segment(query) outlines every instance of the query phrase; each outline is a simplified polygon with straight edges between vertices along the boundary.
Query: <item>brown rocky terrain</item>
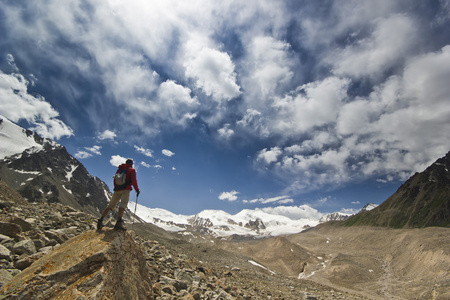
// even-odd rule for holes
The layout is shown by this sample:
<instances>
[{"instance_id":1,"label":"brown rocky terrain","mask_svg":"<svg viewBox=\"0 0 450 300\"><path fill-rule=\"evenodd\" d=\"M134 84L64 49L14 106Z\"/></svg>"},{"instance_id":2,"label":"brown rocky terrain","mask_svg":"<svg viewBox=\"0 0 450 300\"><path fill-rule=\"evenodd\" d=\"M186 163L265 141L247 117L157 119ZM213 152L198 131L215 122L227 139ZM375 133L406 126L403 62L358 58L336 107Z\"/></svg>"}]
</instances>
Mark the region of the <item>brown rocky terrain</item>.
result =
<instances>
[{"instance_id":1,"label":"brown rocky terrain","mask_svg":"<svg viewBox=\"0 0 450 300\"><path fill-rule=\"evenodd\" d=\"M325 224L298 234L259 240L239 241L220 240L194 233L172 233L150 224L139 223L127 224L127 233L112 231L113 220L106 221L107 227L100 232L95 230L96 217L61 204L44 202L30 203L0 180L0 299L157 299L450 299L450 229L439 227L416 229L394 229L359 226L353 227Z\"/></svg>"}]
</instances>

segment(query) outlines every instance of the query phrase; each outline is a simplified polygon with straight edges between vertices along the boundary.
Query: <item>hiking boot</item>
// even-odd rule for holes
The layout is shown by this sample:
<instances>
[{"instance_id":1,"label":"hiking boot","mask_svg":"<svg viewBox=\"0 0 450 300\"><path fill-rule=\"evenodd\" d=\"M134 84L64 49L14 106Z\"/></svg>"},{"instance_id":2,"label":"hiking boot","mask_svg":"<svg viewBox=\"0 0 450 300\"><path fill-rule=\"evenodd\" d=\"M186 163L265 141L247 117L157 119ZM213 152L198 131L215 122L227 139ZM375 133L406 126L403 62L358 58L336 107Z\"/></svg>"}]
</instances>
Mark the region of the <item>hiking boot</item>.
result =
<instances>
[{"instance_id":1,"label":"hiking boot","mask_svg":"<svg viewBox=\"0 0 450 300\"><path fill-rule=\"evenodd\" d=\"M99 220L98 218L97 225L97 230L101 230L103 227L104 226L102 222L103 220L101 217Z\"/></svg>"},{"instance_id":2,"label":"hiking boot","mask_svg":"<svg viewBox=\"0 0 450 300\"><path fill-rule=\"evenodd\" d=\"M115 230L127 230L124 226L124 221L121 219L119 219L116 223L114 227Z\"/></svg>"}]
</instances>

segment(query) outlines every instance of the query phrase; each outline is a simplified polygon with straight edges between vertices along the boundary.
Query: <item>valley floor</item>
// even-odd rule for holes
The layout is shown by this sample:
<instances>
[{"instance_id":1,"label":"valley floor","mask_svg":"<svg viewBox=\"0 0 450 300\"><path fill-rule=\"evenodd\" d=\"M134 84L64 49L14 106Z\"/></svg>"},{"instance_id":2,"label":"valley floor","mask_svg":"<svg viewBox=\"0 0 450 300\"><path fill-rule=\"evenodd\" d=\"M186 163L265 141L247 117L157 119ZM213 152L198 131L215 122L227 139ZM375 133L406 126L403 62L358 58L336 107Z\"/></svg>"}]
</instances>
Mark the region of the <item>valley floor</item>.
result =
<instances>
[{"instance_id":1,"label":"valley floor","mask_svg":"<svg viewBox=\"0 0 450 300\"><path fill-rule=\"evenodd\" d=\"M325 225L302 233L285 237L289 242L305 249L309 253L319 259L318 264L307 264L299 278L306 278L315 282L342 289L372 298L389 299L450 299L450 228L431 227L422 229L398 229L363 227L346 227Z\"/></svg>"}]
</instances>

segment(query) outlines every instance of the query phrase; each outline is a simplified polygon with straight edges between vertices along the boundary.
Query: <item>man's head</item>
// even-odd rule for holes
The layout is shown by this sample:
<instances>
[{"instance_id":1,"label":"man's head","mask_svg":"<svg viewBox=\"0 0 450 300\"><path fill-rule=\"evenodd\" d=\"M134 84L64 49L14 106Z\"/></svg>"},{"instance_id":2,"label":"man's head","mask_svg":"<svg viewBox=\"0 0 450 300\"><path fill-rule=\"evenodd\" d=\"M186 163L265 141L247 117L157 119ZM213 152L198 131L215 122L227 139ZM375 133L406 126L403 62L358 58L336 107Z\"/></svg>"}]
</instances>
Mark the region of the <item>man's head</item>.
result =
<instances>
[{"instance_id":1,"label":"man's head","mask_svg":"<svg viewBox=\"0 0 450 300\"><path fill-rule=\"evenodd\" d=\"M127 159L126 161L126 165L127 164L132 166L133 164L133 160L131 159Z\"/></svg>"}]
</instances>

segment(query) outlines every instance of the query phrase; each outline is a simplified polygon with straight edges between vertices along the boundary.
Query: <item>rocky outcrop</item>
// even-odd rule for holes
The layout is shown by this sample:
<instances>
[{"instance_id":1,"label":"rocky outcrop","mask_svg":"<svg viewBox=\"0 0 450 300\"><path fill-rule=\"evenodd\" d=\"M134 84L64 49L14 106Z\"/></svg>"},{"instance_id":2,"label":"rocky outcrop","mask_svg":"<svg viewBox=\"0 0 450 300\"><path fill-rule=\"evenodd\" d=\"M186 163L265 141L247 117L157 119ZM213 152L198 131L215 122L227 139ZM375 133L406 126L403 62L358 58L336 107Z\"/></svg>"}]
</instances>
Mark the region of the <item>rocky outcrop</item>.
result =
<instances>
[{"instance_id":1,"label":"rocky outcrop","mask_svg":"<svg viewBox=\"0 0 450 300\"><path fill-rule=\"evenodd\" d=\"M129 233L110 230L97 231L91 230L73 238L52 250L33 264L17 275L0 290L5 299L30 299L37 295L42 299L60 298L71 299L148 299L152 297L152 287L150 275L142 250L134 241Z\"/></svg>"},{"instance_id":2,"label":"rocky outcrop","mask_svg":"<svg viewBox=\"0 0 450 300\"><path fill-rule=\"evenodd\" d=\"M193 217L188 219L188 222L191 226L196 227L213 227L214 225L210 219L208 218L204 218L200 217L197 215L196 215Z\"/></svg>"},{"instance_id":3,"label":"rocky outcrop","mask_svg":"<svg viewBox=\"0 0 450 300\"><path fill-rule=\"evenodd\" d=\"M67 206L55 203L29 203L25 200L16 192L7 186L4 182L0 181L0 202L2 210L0 216L0 287L16 275L49 252L50 250L81 233L94 228L95 218L91 215L76 210Z\"/></svg>"},{"instance_id":4,"label":"rocky outcrop","mask_svg":"<svg viewBox=\"0 0 450 300\"><path fill-rule=\"evenodd\" d=\"M262 220L259 218L258 217L255 221L251 220L246 224L245 225L244 227L251 229L251 230L259 232L261 230L267 229L266 228L266 227Z\"/></svg>"}]
</instances>

